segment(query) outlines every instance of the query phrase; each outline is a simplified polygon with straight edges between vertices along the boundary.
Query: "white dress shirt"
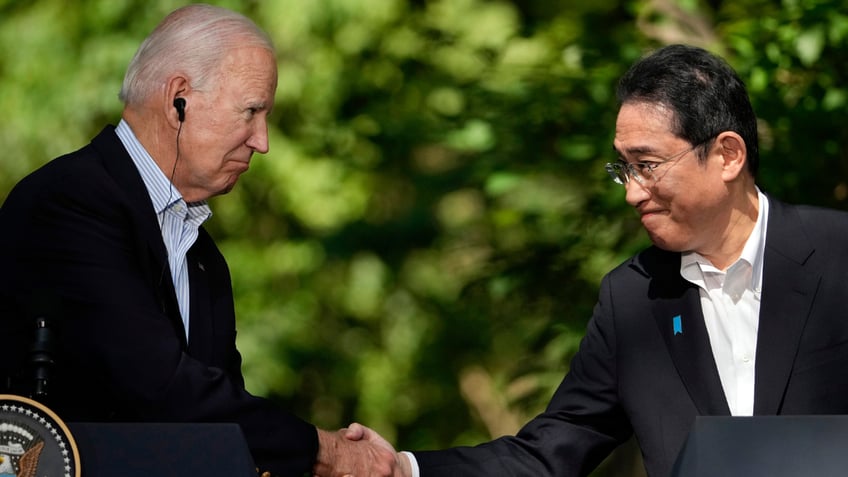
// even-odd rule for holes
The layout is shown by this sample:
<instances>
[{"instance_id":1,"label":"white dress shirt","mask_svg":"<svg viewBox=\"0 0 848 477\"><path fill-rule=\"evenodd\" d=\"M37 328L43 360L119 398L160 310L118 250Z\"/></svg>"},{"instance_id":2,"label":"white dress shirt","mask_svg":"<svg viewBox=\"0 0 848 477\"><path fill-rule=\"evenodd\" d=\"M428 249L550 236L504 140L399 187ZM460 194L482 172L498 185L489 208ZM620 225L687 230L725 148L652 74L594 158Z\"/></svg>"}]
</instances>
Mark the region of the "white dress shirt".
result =
<instances>
[{"instance_id":1,"label":"white dress shirt","mask_svg":"<svg viewBox=\"0 0 848 477\"><path fill-rule=\"evenodd\" d=\"M757 221L738 260L725 270L719 270L702 256L694 252L683 253L681 263L681 276L699 287L701 305L713 355L730 412L735 416L753 416L756 348L762 285L763 258L766 238L768 210L768 199L758 190L759 208Z\"/></svg>"},{"instance_id":2,"label":"white dress shirt","mask_svg":"<svg viewBox=\"0 0 848 477\"><path fill-rule=\"evenodd\" d=\"M139 171L149 194L158 218L168 256L168 261L187 340L189 333L190 290L186 254L197 238L199 227L213 214L206 201L187 204L169 179L162 171L138 140L127 123L121 120L116 129L116 133Z\"/></svg>"}]
</instances>

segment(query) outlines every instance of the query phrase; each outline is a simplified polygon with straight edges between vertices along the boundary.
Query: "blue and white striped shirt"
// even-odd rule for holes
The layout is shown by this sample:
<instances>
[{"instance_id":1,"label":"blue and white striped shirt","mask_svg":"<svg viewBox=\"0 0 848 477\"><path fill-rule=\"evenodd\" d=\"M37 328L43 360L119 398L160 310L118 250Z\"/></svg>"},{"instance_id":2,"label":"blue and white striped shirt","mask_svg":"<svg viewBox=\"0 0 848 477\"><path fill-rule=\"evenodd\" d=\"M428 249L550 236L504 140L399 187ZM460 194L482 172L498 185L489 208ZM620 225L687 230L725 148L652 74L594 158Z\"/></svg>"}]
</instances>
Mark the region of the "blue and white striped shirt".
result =
<instances>
[{"instance_id":1,"label":"blue and white striped shirt","mask_svg":"<svg viewBox=\"0 0 848 477\"><path fill-rule=\"evenodd\" d=\"M187 340L189 335L190 290L186 254L197 238L199 227L213 214L206 201L190 204L186 203L179 192L140 143L127 123L121 120L116 129L116 133L126 149L140 173L147 189L158 217L163 239L168 255L169 264Z\"/></svg>"}]
</instances>

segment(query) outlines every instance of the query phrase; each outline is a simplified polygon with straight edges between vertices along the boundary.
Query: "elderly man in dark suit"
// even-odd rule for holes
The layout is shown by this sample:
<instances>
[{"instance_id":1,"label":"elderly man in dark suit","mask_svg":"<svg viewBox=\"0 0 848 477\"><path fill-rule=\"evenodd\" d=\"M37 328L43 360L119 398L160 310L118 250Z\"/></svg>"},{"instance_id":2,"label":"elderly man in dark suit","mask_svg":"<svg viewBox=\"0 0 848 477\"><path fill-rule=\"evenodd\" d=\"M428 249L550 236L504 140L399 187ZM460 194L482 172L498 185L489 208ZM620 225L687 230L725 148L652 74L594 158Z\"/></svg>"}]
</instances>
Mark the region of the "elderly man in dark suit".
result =
<instances>
[{"instance_id":1,"label":"elderly man in dark suit","mask_svg":"<svg viewBox=\"0 0 848 477\"><path fill-rule=\"evenodd\" d=\"M118 127L107 127L84 148L55 160L19 182L0 209L0 289L2 308L0 323L6 346L0 349L0 387L15 392L28 382L22 372L35 316L46 315L56 336L55 367L50 385L49 403L65 420L235 422L241 426L260 471L281 475L325 474L388 475L396 463L393 453L367 442L350 442L340 432L325 432L245 390L237 348L233 299L227 263L201 224L212 215L206 199L229 191L248 168L253 153L268 151L267 118L273 104L277 81L276 53L269 39L252 21L227 9L195 4L172 12L145 40L130 63L120 95L126 106Z\"/></svg>"},{"instance_id":2,"label":"elderly man in dark suit","mask_svg":"<svg viewBox=\"0 0 848 477\"><path fill-rule=\"evenodd\" d=\"M848 414L848 246L848 213L785 204L763 193L755 183L758 165L757 122L743 83L725 62L700 48L674 45L659 50L636 63L619 82L618 95L621 104L613 144L619 160L606 166L612 179L626 188L626 201L634 207L654 245L611 271L602 281L599 298L585 336L568 372L546 410L513 435L474 447L407 453L402 464L405 475L436 476L579 476L589 474L611 450L635 433L650 477L668 476L697 415ZM368 429L357 425L351 438L363 438L389 445Z\"/></svg>"}]
</instances>

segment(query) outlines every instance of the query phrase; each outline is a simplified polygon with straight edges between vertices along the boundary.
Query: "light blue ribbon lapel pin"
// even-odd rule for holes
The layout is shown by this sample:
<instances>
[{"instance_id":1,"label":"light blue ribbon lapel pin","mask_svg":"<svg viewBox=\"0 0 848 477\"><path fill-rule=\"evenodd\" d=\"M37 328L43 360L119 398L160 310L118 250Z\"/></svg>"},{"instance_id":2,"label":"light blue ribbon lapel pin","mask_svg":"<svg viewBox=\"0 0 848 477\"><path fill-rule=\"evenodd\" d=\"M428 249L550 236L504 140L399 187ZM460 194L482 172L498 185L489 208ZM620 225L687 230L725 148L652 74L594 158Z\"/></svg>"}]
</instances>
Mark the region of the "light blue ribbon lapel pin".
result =
<instances>
[{"instance_id":1,"label":"light blue ribbon lapel pin","mask_svg":"<svg viewBox=\"0 0 848 477\"><path fill-rule=\"evenodd\" d=\"M677 315L672 318L673 328L673 335L683 334L682 322L681 315Z\"/></svg>"}]
</instances>

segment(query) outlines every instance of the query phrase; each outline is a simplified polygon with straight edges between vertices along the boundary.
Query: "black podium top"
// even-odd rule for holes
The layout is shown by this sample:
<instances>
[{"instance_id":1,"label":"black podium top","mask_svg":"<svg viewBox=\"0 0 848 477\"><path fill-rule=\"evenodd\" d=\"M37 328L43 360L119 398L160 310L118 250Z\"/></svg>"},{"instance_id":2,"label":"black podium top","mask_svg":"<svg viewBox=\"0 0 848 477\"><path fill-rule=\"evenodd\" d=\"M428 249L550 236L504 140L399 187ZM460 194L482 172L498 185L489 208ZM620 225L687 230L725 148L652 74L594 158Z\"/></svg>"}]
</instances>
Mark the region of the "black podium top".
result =
<instances>
[{"instance_id":1,"label":"black podium top","mask_svg":"<svg viewBox=\"0 0 848 477\"><path fill-rule=\"evenodd\" d=\"M699 416L675 464L671 477L743 477L758 476L781 477L824 477L848 475L848 416L772 416L738 417Z\"/></svg>"},{"instance_id":2,"label":"black podium top","mask_svg":"<svg viewBox=\"0 0 848 477\"><path fill-rule=\"evenodd\" d=\"M82 471L85 477L146 477L157 476L180 477L194 476L217 477L257 477L256 469L240 427L236 424L160 423L67 423L79 450Z\"/></svg>"}]
</instances>

